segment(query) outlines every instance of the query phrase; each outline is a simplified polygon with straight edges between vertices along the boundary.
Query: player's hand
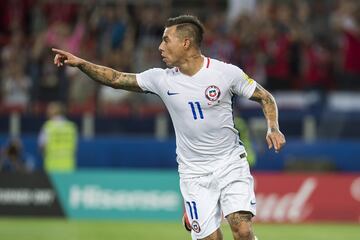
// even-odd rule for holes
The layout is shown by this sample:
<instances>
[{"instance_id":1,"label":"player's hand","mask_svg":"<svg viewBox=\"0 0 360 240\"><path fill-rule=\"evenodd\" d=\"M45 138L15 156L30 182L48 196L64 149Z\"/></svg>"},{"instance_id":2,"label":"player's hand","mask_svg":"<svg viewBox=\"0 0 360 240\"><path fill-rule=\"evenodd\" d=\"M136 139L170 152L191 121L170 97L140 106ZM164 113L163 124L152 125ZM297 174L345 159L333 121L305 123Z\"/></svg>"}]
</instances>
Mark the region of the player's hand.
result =
<instances>
[{"instance_id":1,"label":"player's hand","mask_svg":"<svg viewBox=\"0 0 360 240\"><path fill-rule=\"evenodd\" d=\"M286 142L285 137L280 131L278 128L269 128L267 133L266 138L268 145L269 149L274 148L276 153L278 153L285 144Z\"/></svg>"},{"instance_id":2,"label":"player's hand","mask_svg":"<svg viewBox=\"0 0 360 240\"><path fill-rule=\"evenodd\" d=\"M64 65L65 64L70 66L75 67L79 66L83 59L77 57L70 53L59 49L53 48L52 47L52 51L56 53L55 57L54 58L54 64L58 66L59 67Z\"/></svg>"}]
</instances>

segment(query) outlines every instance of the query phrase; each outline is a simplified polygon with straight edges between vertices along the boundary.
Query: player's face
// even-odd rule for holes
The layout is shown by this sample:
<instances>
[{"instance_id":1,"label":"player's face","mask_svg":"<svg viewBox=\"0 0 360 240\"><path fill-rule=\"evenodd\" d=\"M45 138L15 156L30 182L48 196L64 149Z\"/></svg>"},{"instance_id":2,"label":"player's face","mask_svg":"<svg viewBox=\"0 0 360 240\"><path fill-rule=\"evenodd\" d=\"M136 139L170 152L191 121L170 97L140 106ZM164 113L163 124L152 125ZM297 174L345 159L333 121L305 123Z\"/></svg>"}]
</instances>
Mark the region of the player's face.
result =
<instances>
[{"instance_id":1,"label":"player's face","mask_svg":"<svg viewBox=\"0 0 360 240\"><path fill-rule=\"evenodd\" d=\"M184 40L180 38L176 32L176 26L170 26L172 27L165 28L162 39L162 41L159 47L159 50L161 54L162 58L166 65L171 67L174 66L178 66L183 56L184 52Z\"/></svg>"}]
</instances>

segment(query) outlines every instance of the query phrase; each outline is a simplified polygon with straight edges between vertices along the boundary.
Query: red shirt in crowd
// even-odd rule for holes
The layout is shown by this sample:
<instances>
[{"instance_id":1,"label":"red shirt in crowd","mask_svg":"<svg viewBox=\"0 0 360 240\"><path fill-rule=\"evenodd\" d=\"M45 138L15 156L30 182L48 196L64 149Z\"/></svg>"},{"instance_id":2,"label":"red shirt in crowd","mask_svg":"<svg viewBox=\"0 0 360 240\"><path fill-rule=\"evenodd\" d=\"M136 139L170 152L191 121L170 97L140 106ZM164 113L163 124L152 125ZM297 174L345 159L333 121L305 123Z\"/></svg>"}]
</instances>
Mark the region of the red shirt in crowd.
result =
<instances>
[{"instance_id":1,"label":"red shirt in crowd","mask_svg":"<svg viewBox=\"0 0 360 240\"><path fill-rule=\"evenodd\" d=\"M356 36L355 34L346 31L344 35L343 55L344 59L343 65L345 72L360 74L360 62L359 58L360 54L360 36Z\"/></svg>"}]
</instances>

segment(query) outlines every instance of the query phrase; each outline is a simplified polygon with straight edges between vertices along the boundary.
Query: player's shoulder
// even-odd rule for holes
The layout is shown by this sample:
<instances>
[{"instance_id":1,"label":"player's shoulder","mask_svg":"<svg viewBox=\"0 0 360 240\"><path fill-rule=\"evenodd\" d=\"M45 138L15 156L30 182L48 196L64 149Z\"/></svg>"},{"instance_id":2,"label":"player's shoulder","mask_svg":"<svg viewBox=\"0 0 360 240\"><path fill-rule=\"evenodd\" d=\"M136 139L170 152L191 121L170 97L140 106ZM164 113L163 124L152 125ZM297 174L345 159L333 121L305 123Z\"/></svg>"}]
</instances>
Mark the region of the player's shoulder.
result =
<instances>
[{"instance_id":1,"label":"player's shoulder","mask_svg":"<svg viewBox=\"0 0 360 240\"><path fill-rule=\"evenodd\" d=\"M242 70L239 67L230 63L227 63L223 61L216 59L212 58L208 58L208 67L209 69L213 69L217 71L220 71L226 73L230 71Z\"/></svg>"},{"instance_id":2,"label":"player's shoulder","mask_svg":"<svg viewBox=\"0 0 360 240\"><path fill-rule=\"evenodd\" d=\"M161 68L150 68L140 73L141 74L145 73L148 74L163 74L165 73L165 69Z\"/></svg>"},{"instance_id":3,"label":"player's shoulder","mask_svg":"<svg viewBox=\"0 0 360 240\"><path fill-rule=\"evenodd\" d=\"M209 58L209 64L208 62L209 67L207 67L211 70L216 72L231 81L236 78L242 75L243 75L243 70L237 66L230 63L227 63L223 61L211 58Z\"/></svg>"},{"instance_id":4,"label":"player's shoulder","mask_svg":"<svg viewBox=\"0 0 360 240\"><path fill-rule=\"evenodd\" d=\"M166 77L167 73L167 69L159 68L151 68L137 74L137 75L138 80L142 81L145 80L151 80L149 79L155 80L157 81Z\"/></svg>"}]
</instances>

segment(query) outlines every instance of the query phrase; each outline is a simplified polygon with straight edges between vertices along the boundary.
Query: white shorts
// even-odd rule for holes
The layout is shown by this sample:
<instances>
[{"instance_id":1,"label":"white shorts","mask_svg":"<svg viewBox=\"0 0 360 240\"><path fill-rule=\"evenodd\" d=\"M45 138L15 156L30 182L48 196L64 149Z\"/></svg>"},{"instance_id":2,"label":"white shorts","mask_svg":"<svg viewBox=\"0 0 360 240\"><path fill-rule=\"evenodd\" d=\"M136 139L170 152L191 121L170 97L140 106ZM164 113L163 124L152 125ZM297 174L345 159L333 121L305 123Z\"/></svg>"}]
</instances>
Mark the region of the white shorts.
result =
<instances>
[{"instance_id":1,"label":"white shorts","mask_svg":"<svg viewBox=\"0 0 360 240\"><path fill-rule=\"evenodd\" d=\"M222 217L238 211L248 211L256 216L256 203L254 191L254 182L249 170L249 166L245 158L243 158L228 166L217 169L214 173L204 176L185 179L180 179L180 188L184 199L184 203L187 215L192 228L192 239L199 239L207 237L220 227Z\"/></svg>"}]
</instances>

